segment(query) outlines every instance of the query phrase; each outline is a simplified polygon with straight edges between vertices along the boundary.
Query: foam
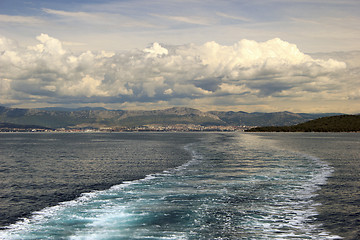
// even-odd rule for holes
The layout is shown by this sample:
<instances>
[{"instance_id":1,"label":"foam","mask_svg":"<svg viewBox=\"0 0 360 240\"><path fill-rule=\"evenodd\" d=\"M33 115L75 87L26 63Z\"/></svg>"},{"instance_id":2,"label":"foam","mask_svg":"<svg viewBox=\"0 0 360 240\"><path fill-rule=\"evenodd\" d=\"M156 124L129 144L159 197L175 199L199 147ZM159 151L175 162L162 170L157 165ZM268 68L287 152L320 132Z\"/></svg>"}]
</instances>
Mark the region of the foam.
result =
<instances>
[{"instance_id":1,"label":"foam","mask_svg":"<svg viewBox=\"0 0 360 240\"><path fill-rule=\"evenodd\" d=\"M275 238L278 239L301 238L318 239L343 239L339 236L334 235L322 229L322 224L313 223L312 220L318 213L315 207L320 205L312 200L316 195L316 191L320 189L322 185L326 184L327 180L331 175L334 170L324 161L314 156L301 152L295 152L291 150L283 148L276 140L270 139L264 139L256 135L250 135L248 139L251 148L256 146L256 149L273 149L279 157L284 156L290 157L294 156L294 159L304 159L309 160L313 167L303 182L298 182L299 186L291 192L287 191L278 195L284 202L278 202L276 207L266 206L261 211L267 217L251 218L250 228L254 227L270 233L279 232ZM282 233L282 228L288 229ZM287 216L287 219L282 219L283 216ZM287 221L280 224L278 221L283 221ZM308 167L308 163L304 167ZM279 214L281 215L279 219Z\"/></svg>"},{"instance_id":2,"label":"foam","mask_svg":"<svg viewBox=\"0 0 360 240\"><path fill-rule=\"evenodd\" d=\"M322 239L341 239L323 230L321 225L310 222L317 214L316 209L317 203L313 201L313 197L320 185L326 183L326 179L331 175L332 169L326 163L315 157L301 153L295 153L288 150L268 150L270 145L266 142L248 138L249 143L244 144L250 155L245 152L235 152L237 145L227 146L228 150L242 156L238 159L227 158L223 162L213 158L211 154L201 155L193 149L197 146L187 145L186 149L192 153L192 159L186 163L178 167L154 174L150 174L139 180L127 181L103 191L96 191L82 194L79 198L36 212L32 218L26 219L9 229L4 236L10 236L6 239L20 239L20 233L25 232L31 240L31 231L41 230L41 223L50 224L48 220L56 219L65 221L69 219L80 223L80 227L72 229L70 239L78 240L83 239L109 239L114 236L121 238L150 239L188 239L190 234L196 238L211 239L197 234L208 233L205 231L224 231L228 229L232 235L238 231L242 234L251 236L257 239L287 239L291 238ZM222 176L223 167L233 166L241 160L248 161L253 157L259 157L263 164L254 172L245 172L247 181ZM158 216L167 218L169 211L175 209L176 214L183 214L188 218L192 214L189 224L195 224L197 229L192 228L187 232L181 228L179 232L163 229L156 221ZM279 187L279 192L270 188L271 198L267 199L262 189L252 198L233 206L230 200L232 196L241 198L241 194L246 194L248 189L253 190L271 181L277 188L283 181L290 184L284 187ZM277 161L285 166L278 165L278 169L271 165L266 164L266 160ZM222 223L222 229L211 229L219 225L209 226L209 219L215 223ZM234 187L245 187L240 192L232 193ZM262 174L264 169L269 174L261 178L255 177ZM294 171L285 176L281 174L289 169ZM302 171L310 166L309 171L301 176ZM190 213L183 213L183 206L189 209ZM195 175L191 167L197 165ZM75 215L71 215L72 209L77 210ZM63 213L69 216L61 218ZM10 238L12 230L14 238ZM299 160L297 164L294 160Z\"/></svg>"},{"instance_id":3,"label":"foam","mask_svg":"<svg viewBox=\"0 0 360 240\"><path fill-rule=\"evenodd\" d=\"M163 172L155 174L149 174L141 179L130 181L125 181L121 184L115 185L106 190L95 191L83 193L77 198L73 200L58 203L57 205L45 208L41 210L33 212L29 218L24 218L11 225L7 226L5 230L0 231L0 239L8 240L13 239L27 239L25 238L33 239L31 236L31 232L36 232L45 223L50 220L56 219L59 214L64 213L68 210L74 208L78 208L85 205L98 202L107 203L106 196L110 196L126 189L134 185L140 184L153 181L162 177L168 176L177 172L182 171L199 160L202 157L194 151L190 151L190 145L186 145L184 149L191 152L192 156L191 160L176 168L163 171ZM102 209L104 215L100 218L90 218L92 217L83 218L77 214L72 217L83 220L87 220L92 223L88 226L102 226L110 219L126 219L132 216L129 214L122 213L122 217L119 211L108 213ZM97 234L91 235L82 236L73 236L69 239L102 239L93 237L99 237ZM179 239L177 235L175 239ZM169 240L173 238L165 238ZM29 235L28 237L24 235Z\"/></svg>"}]
</instances>

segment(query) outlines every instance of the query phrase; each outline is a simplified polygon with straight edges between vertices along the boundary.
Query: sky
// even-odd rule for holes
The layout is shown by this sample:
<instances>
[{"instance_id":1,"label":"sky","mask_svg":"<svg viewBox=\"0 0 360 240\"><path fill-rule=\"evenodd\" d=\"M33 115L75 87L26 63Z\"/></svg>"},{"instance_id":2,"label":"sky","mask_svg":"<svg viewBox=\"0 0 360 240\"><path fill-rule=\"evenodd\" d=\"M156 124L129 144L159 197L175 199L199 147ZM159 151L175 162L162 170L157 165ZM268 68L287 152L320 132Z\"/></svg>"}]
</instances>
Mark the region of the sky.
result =
<instances>
[{"instance_id":1,"label":"sky","mask_svg":"<svg viewBox=\"0 0 360 240\"><path fill-rule=\"evenodd\" d=\"M67 0L58 1L37 0L0 0L0 106L29 108L50 107L77 107L88 106L112 109L161 109L177 106L191 107L206 111L213 110L259 112L271 112L284 111L317 113L321 112L360 113L360 1L356 0L188 0Z\"/></svg>"}]
</instances>

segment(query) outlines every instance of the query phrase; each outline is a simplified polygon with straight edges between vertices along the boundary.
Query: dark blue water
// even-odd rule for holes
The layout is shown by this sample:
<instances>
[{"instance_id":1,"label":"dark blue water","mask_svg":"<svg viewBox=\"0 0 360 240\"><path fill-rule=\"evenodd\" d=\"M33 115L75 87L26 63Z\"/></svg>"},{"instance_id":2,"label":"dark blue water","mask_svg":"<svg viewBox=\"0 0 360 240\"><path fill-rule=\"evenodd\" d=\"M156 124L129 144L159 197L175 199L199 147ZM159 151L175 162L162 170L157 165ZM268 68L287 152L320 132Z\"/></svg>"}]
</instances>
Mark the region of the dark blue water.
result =
<instances>
[{"instance_id":1,"label":"dark blue water","mask_svg":"<svg viewBox=\"0 0 360 240\"><path fill-rule=\"evenodd\" d=\"M1 135L3 144L9 146L1 148L2 156L1 176L9 187L16 188L14 175L20 178L21 172L26 173L25 179L37 179L33 184L34 194L28 188L32 185L21 186L26 193L21 198L21 189L18 194L20 204L25 198L24 210L31 205L30 196L34 195L33 202L45 200L44 207L39 207L23 219L19 219L0 233L0 238L7 239L339 239L338 229L332 227L320 216L326 216L330 210L323 207L324 198L320 196L321 191L338 172L328 157L323 158L326 149L319 150L321 146L328 147L324 141L317 141L327 136L314 134L311 139L308 135L263 135L232 133L186 134L182 133L142 134L82 134L68 135L46 134ZM359 135L335 135L336 142L351 142L346 152L356 151ZM24 143L25 139L30 139L28 147L18 148L23 153L7 151L14 145ZM6 204L14 207L11 190L4 189ZM39 181L37 174L44 175L51 171L55 178L43 177ZM309 150L306 146L312 141L318 144L317 148ZM40 188L51 189L47 186L61 186L57 190L46 192ZM70 193L71 199L55 201L58 196L60 192L60 198ZM50 144L54 147L46 151L41 149ZM24 162L22 158L33 159ZM13 210L3 208L5 212ZM6 182L6 177L13 179ZM351 236L344 233L342 237Z\"/></svg>"}]
</instances>

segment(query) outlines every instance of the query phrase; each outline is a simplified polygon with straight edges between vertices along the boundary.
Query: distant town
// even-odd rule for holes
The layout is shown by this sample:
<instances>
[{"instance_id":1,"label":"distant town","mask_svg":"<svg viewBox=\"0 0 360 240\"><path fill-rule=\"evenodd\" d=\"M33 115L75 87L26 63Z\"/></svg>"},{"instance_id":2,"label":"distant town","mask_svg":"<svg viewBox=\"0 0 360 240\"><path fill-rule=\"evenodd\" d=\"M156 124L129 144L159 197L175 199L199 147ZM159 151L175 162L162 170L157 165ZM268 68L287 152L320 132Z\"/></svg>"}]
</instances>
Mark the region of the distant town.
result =
<instances>
[{"instance_id":1,"label":"distant town","mask_svg":"<svg viewBox=\"0 0 360 240\"><path fill-rule=\"evenodd\" d=\"M181 124L167 125L155 124L146 125L135 127L104 127L96 128L92 127L74 128L60 128L54 129L39 127L30 127L25 125L23 126L19 125L15 126L0 126L0 132L213 132L225 132L244 131L253 128L253 126L205 126L193 124Z\"/></svg>"}]
</instances>

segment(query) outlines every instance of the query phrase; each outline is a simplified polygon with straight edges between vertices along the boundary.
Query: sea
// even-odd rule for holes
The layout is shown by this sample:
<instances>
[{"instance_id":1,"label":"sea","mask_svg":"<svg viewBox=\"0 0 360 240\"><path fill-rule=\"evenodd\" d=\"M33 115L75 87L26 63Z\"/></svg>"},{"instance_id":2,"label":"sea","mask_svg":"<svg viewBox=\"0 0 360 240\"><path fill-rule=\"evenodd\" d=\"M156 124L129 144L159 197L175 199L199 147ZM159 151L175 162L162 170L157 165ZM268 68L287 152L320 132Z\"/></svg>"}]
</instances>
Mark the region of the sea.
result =
<instances>
[{"instance_id":1,"label":"sea","mask_svg":"<svg viewBox=\"0 0 360 240\"><path fill-rule=\"evenodd\" d=\"M130 239L360 239L360 133L253 133L231 132L192 133L176 132L131 132L125 133L0 133L0 240L32 239L107 240Z\"/></svg>"}]
</instances>

